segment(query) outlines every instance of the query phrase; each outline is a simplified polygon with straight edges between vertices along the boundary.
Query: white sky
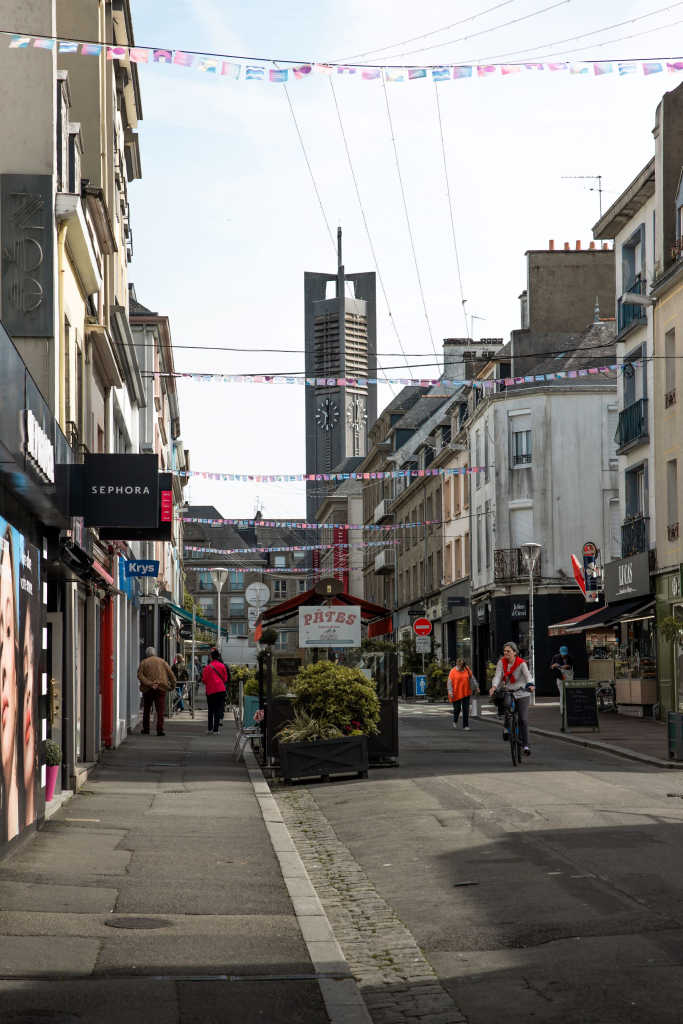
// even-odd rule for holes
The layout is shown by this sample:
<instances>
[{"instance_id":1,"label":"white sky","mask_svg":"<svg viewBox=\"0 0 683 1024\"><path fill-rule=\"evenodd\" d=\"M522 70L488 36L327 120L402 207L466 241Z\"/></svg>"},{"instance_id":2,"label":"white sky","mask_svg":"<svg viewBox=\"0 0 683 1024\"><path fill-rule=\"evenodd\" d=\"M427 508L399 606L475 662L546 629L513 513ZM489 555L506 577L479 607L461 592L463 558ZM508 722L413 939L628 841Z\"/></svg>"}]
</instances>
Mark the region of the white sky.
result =
<instances>
[{"instance_id":1,"label":"white sky","mask_svg":"<svg viewBox=\"0 0 683 1024\"><path fill-rule=\"evenodd\" d=\"M303 354L262 353L263 348L303 350L303 272L335 270L335 255L306 165L283 87L269 82L234 81L175 66L140 66L144 119L140 126L143 178L130 189L135 250L130 272L140 302L170 317L174 345L244 346L246 353L176 350L176 368L191 372L262 373L303 371ZM587 246L599 211L592 181L562 180L565 175L603 174L605 210L652 156L654 111L661 94L679 84L683 75L621 76L595 77L545 71L443 83L439 94L464 292L468 312L485 319L474 322L474 337L505 337L519 324L518 296L525 286L525 250L581 241ZM438 354L444 337L466 334L456 270L433 82L424 80L386 85L429 323L425 317L407 230L382 85L335 75L334 86L378 262L402 347L425 376L436 376L429 326ZM427 32L494 6L499 0L290 0L131 0L137 44L298 61L336 60ZM481 62L528 47L508 60L650 59L683 56L683 4L628 25L551 48L545 45L656 11L667 1L569 0L555 9L510 26L406 58L412 64ZM242 473L304 472L304 389L285 385L202 384L184 381L179 383L182 435L194 470ZM342 224L346 272L375 270L352 181L327 76L315 74L287 86L332 234ZM252 516L257 494L268 517L303 516L305 508L303 484L228 484L195 479L188 491L192 503L213 503L224 516ZM558 0L511 0L496 11L424 41L429 46L526 16ZM378 287L378 338L381 364L391 377L409 375ZM682 24L606 45L612 40L676 22ZM392 398L389 387L379 388L379 408Z\"/></svg>"}]
</instances>

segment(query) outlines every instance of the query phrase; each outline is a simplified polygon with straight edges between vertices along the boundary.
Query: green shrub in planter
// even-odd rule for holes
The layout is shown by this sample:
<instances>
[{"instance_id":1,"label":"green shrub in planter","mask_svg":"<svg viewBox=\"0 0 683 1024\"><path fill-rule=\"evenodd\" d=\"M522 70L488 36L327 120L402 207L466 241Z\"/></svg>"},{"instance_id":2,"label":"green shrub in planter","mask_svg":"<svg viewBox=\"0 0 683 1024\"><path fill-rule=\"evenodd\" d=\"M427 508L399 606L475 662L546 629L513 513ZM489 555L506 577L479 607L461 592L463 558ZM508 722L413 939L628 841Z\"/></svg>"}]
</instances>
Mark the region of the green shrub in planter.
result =
<instances>
[{"instance_id":1,"label":"green shrub in planter","mask_svg":"<svg viewBox=\"0 0 683 1024\"><path fill-rule=\"evenodd\" d=\"M244 695L254 696L258 696L259 688L258 677L251 677L244 686ZM275 697L285 696L290 692L286 684L279 680L274 679L272 683L272 696ZM264 678L264 698L266 693L266 684Z\"/></svg>"},{"instance_id":2,"label":"green shrub in planter","mask_svg":"<svg viewBox=\"0 0 683 1024\"><path fill-rule=\"evenodd\" d=\"M325 739L340 739L343 734L339 728L325 720L311 717L304 711L297 709L293 720L287 723L277 735L282 743L297 743Z\"/></svg>"},{"instance_id":3,"label":"green shrub in planter","mask_svg":"<svg viewBox=\"0 0 683 1024\"><path fill-rule=\"evenodd\" d=\"M46 765L49 767L56 767L62 764L62 751L59 745L50 739L46 740Z\"/></svg>"},{"instance_id":4,"label":"green shrub in planter","mask_svg":"<svg viewBox=\"0 0 683 1024\"><path fill-rule=\"evenodd\" d=\"M447 700L447 683L450 670L450 666L446 663L442 662L433 662L427 666L426 672L427 676L426 689L426 694L429 699L435 701L443 701Z\"/></svg>"},{"instance_id":5,"label":"green shrub in planter","mask_svg":"<svg viewBox=\"0 0 683 1024\"><path fill-rule=\"evenodd\" d=\"M331 661L319 661L301 669L294 680L295 704L298 710L303 711L312 718L321 719L337 727L346 735L356 732L368 734L378 732L380 708L374 681L366 677L361 670L343 667Z\"/></svg>"}]
</instances>

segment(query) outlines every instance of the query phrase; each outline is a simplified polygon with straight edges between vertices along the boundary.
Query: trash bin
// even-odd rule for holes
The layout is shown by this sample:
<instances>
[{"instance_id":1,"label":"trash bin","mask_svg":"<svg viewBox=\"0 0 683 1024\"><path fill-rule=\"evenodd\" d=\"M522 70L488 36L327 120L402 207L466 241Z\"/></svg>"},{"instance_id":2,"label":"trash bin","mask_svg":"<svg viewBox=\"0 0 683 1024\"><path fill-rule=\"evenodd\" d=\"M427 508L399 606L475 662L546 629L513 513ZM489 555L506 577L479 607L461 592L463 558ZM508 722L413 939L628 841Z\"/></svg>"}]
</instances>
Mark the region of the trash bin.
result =
<instances>
[{"instance_id":1,"label":"trash bin","mask_svg":"<svg viewBox=\"0 0 683 1024\"><path fill-rule=\"evenodd\" d=\"M668 730L669 758L677 760L683 760L683 712L668 712Z\"/></svg>"}]
</instances>

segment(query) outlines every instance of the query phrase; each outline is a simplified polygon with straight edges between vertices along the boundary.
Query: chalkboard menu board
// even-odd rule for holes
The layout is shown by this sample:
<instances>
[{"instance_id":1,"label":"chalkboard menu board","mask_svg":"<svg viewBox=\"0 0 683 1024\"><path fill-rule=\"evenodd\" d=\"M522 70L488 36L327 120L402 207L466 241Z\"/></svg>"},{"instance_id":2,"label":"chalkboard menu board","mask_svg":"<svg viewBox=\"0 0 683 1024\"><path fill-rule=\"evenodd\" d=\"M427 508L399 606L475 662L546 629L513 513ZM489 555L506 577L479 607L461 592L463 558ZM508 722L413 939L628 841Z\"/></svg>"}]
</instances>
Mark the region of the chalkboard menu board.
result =
<instances>
[{"instance_id":1,"label":"chalkboard menu board","mask_svg":"<svg viewBox=\"0 0 683 1024\"><path fill-rule=\"evenodd\" d=\"M588 728L600 730L597 703L597 691L598 683L594 680L575 680L564 682L563 688L564 692L564 725L566 731Z\"/></svg>"}]
</instances>

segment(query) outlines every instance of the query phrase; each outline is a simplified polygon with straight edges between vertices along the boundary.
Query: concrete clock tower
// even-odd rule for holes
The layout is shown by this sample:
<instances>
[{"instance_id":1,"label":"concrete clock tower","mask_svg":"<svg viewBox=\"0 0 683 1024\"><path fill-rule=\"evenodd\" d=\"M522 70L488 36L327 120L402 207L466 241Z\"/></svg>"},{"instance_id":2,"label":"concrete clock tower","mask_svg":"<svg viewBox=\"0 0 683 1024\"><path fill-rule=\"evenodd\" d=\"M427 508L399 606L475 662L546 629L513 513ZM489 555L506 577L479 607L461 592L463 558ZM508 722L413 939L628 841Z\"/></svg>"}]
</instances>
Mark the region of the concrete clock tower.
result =
<instances>
[{"instance_id":1,"label":"concrete clock tower","mask_svg":"<svg viewBox=\"0 0 683 1024\"><path fill-rule=\"evenodd\" d=\"M376 377L376 293L375 272L346 275L342 261L341 232L338 228L338 266L336 274L305 272L305 376L326 382L305 389L306 405L306 474L322 474L330 472L347 458L366 455L368 430L377 418L376 385L337 385L338 378L364 379ZM319 483L308 481L307 486L307 520L312 521L324 497Z\"/></svg>"}]
</instances>

